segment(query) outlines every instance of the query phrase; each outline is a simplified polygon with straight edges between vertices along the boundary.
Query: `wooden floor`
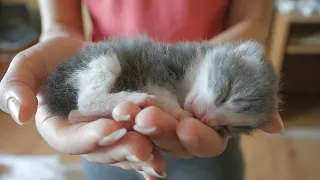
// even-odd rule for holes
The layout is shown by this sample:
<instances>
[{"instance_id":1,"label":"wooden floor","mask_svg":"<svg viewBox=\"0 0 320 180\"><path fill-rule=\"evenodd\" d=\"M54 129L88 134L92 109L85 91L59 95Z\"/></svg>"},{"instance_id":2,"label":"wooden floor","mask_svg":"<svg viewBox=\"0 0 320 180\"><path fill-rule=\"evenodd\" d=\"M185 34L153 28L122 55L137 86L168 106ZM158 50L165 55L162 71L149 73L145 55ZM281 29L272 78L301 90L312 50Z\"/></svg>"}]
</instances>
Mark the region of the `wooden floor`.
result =
<instances>
[{"instance_id":1,"label":"wooden floor","mask_svg":"<svg viewBox=\"0 0 320 180\"><path fill-rule=\"evenodd\" d=\"M318 170L320 166L320 136L315 133L317 135L311 136L309 135L305 137L300 136L296 137L284 136L270 136L263 134L258 134L253 137L243 137L242 142L242 147L244 156L246 163L246 180L320 180L320 171ZM60 154L46 144L36 130L34 123L28 124L22 127L16 124L7 114L0 112L0 153L29 154ZM285 122L285 127L289 129L296 127L300 127L319 128L320 133L320 101L316 98L312 96L308 97L294 96L295 98L290 99L283 108L282 116ZM63 162L70 163L78 162L80 157L76 156L62 155Z\"/></svg>"}]
</instances>

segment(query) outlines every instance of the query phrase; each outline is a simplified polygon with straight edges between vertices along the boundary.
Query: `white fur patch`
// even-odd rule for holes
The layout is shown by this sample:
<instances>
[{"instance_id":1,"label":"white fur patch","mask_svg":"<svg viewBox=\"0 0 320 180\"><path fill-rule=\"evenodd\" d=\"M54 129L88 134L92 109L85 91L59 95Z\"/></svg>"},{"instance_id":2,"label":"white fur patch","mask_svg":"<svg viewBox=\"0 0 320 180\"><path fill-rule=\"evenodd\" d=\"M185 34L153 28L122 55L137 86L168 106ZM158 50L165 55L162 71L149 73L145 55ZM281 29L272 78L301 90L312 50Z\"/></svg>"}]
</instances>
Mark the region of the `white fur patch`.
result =
<instances>
[{"instance_id":1,"label":"white fur patch","mask_svg":"<svg viewBox=\"0 0 320 180\"><path fill-rule=\"evenodd\" d=\"M80 70L75 74L78 82L79 87L78 107L82 107L87 104L88 104L92 101L97 101L94 99L98 99L107 95L113 86L115 81L118 77L121 72L121 67L120 63L118 59L115 55L104 55L94 59L88 64L88 68Z\"/></svg>"},{"instance_id":2,"label":"white fur patch","mask_svg":"<svg viewBox=\"0 0 320 180\"><path fill-rule=\"evenodd\" d=\"M202 117L205 122L206 123L211 126L222 125L228 124L229 125L256 125L256 121L252 119L249 119L240 114L233 113L230 109L235 109L232 103L228 102L221 106L215 108L215 104L214 99L218 97L215 97L210 90L209 85L209 72L210 74L209 68L211 65L210 59L203 58L201 59L199 58L194 65L190 67L187 71L185 80L183 82L183 87L190 90L186 97L182 94L180 95L181 100L184 96L185 100L184 109L193 111L198 118ZM259 53L259 47L254 43L249 42L241 46L237 49L243 51L247 48L253 48L252 53ZM257 60L257 56L251 55L246 57L248 61L251 65L255 65L260 60ZM209 53L215 53L214 51Z\"/></svg>"},{"instance_id":3,"label":"white fur patch","mask_svg":"<svg viewBox=\"0 0 320 180\"><path fill-rule=\"evenodd\" d=\"M120 63L118 59L115 55L107 56L109 55L105 55L93 59L88 65L88 68L80 71L77 73L79 84L79 89L82 90L87 89L85 90L90 90L93 88L98 88L103 86L112 87L114 82L119 75L121 71L121 67Z\"/></svg>"},{"instance_id":4,"label":"white fur patch","mask_svg":"<svg viewBox=\"0 0 320 180\"><path fill-rule=\"evenodd\" d=\"M209 78L208 80L209 74L209 63L205 58L201 56L195 61L196 63L187 70L186 77L184 81L184 86L189 88L187 89L189 89L187 96L183 97L185 98L184 106L185 110L189 104L196 98L201 98L203 99L203 103L199 104L197 107L198 111L205 111L207 106L209 105L207 100L212 99L213 99L212 94L209 90L208 83L209 85ZM201 95L206 97L199 97Z\"/></svg>"},{"instance_id":5,"label":"white fur patch","mask_svg":"<svg viewBox=\"0 0 320 180\"><path fill-rule=\"evenodd\" d=\"M87 116L107 115L111 115L114 108L120 103L126 101L130 101L139 106L145 106L145 105L150 103L155 97L146 93L131 92L121 91L122 92L114 93L110 93L106 92L95 94L87 99L87 101L82 101L84 102L79 103L79 111L83 114Z\"/></svg>"},{"instance_id":6,"label":"white fur patch","mask_svg":"<svg viewBox=\"0 0 320 180\"><path fill-rule=\"evenodd\" d=\"M114 54L109 56L105 55L94 59L88 64L88 68L83 69L75 73L75 77L79 83L78 109L81 114L87 116L101 116L112 115L112 111L118 104L124 101L130 101L140 106L146 105L151 102L155 97L147 93L133 92L126 92L110 93L110 91L113 87L115 82L119 76L121 72L121 67L120 63L118 59Z\"/></svg>"}]
</instances>

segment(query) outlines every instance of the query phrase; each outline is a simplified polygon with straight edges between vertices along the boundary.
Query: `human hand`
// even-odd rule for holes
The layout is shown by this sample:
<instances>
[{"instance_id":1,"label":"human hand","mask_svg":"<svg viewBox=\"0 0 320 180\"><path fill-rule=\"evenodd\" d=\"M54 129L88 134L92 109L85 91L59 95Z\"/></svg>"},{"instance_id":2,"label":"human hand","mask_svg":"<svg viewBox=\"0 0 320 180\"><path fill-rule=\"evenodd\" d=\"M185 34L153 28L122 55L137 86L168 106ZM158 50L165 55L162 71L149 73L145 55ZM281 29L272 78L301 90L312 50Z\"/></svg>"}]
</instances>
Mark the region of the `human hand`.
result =
<instances>
[{"instance_id":1,"label":"human hand","mask_svg":"<svg viewBox=\"0 0 320 180\"><path fill-rule=\"evenodd\" d=\"M195 118L188 118L179 122L172 116L158 108L153 106L144 109L137 115L136 120L135 130L148 137L149 137L160 150L176 157L184 158L195 157L210 157L219 155L225 150L228 140L227 138L223 138L215 131ZM283 129L282 119L279 114L275 113L271 118L268 124L260 129L267 133L280 133Z\"/></svg>"},{"instance_id":2,"label":"human hand","mask_svg":"<svg viewBox=\"0 0 320 180\"><path fill-rule=\"evenodd\" d=\"M12 61L7 72L0 83L0 108L11 115L18 124L22 124L30 122L35 118L38 131L48 144L55 149L63 153L77 155L82 155L90 161L109 164L114 164L125 169L132 169L141 170L141 166L151 167L157 172L162 172L164 169L164 162L159 153L152 151L152 142L145 137L135 132L127 132L125 128L129 128L134 124L129 122L122 123L109 119L99 119L95 121L71 124L66 120L48 113L43 103L39 89L47 75L58 65L78 51L83 46L84 41L67 37L46 37L45 40L26 50L18 54ZM119 112L130 113L133 118L138 111L135 107L129 109L130 105L120 105L114 110ZM144 172L153 173L152 169L148 168ZM145 161L149 160L148 162L136 163L137 160ZM153 158L150 154L153 153ZM155 178L155 175L150 177Z\"/></svg>"}]
</instances>

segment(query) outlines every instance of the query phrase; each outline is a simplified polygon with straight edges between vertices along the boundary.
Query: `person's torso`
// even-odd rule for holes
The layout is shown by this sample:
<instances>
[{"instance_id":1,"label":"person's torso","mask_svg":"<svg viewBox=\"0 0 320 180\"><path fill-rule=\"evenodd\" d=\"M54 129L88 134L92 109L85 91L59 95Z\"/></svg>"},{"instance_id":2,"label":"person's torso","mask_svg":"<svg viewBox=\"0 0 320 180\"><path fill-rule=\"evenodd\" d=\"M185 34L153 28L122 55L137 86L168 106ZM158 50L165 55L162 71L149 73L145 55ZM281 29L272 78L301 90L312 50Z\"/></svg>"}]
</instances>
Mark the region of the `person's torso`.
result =
<instances>
[{"instance_id":1,"label":"person's torso","mask_svg":"<svg viewBox=\"0 0 320 180\"><path fill-rule=\"evenodd\" d=\"M227 11L229 4L229 0L84 0L89 10L93 24L91 33L93 41L99 41L111 36L135 36L140 34L144 34L161 41L175 42L183 40L194 41L212 38L219 33L224 30L227 16Z\"/></svg>"}]
</instances>

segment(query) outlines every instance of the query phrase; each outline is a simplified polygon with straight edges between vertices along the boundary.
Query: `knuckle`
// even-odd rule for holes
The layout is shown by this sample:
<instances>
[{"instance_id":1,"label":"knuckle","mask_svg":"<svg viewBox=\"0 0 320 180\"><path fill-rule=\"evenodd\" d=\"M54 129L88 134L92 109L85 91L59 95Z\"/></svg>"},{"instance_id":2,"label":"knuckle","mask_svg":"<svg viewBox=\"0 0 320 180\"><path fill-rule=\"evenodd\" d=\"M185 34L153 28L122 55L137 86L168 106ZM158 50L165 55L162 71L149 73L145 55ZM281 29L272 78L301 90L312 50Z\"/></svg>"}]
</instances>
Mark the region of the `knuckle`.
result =
<instances>
[{"instance_id":1,"label":"knuckle","mask_svg":"<svg viewBox=\"0 0 320 180\"><path fill-rule=\"evenodd\" d=\"M12 61L14 63L23 63L27 61L29 61L29 59L31 59L30 53L31 54L33 53L29 52L33 50L29 48L20 52L16 55L14 57Z\"/></svg>"}]
</instances>

